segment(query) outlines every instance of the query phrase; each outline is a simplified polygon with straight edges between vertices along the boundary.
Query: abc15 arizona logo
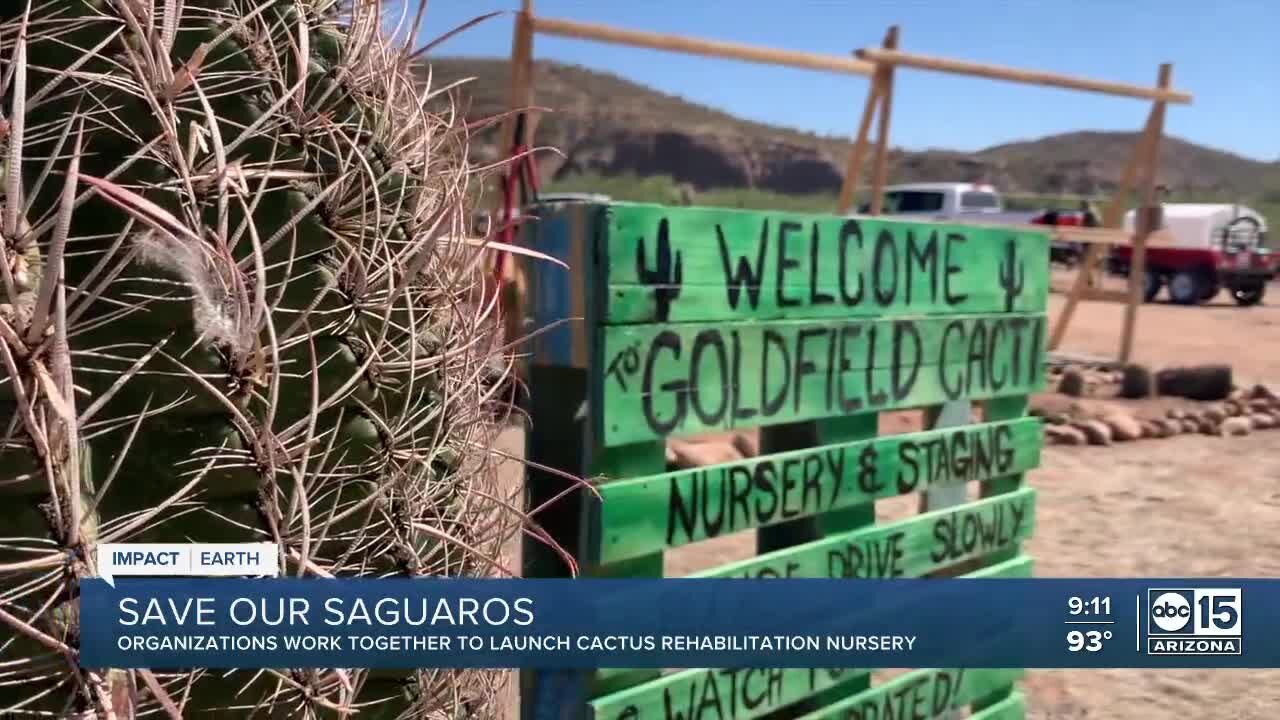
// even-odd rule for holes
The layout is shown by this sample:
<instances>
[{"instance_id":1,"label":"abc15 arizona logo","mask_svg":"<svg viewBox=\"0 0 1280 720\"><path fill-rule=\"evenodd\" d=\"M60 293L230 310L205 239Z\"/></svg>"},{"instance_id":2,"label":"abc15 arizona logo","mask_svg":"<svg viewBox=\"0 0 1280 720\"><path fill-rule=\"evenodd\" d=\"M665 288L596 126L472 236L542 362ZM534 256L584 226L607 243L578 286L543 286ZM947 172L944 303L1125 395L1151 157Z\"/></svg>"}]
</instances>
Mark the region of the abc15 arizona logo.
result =
<instances>
[{"instance_id":1,"label":"abc15 arizona logo","mask_svg":"<svg viewBox=\"0 0 1280 720\"><path fill-rule=\"evenodd\" d=\"M1160 588L1147 590L1147 653L1154 655L1239 655L1242 651L1242 607L1241 590L1237 588Z\"/></svg>"}]
</instances>

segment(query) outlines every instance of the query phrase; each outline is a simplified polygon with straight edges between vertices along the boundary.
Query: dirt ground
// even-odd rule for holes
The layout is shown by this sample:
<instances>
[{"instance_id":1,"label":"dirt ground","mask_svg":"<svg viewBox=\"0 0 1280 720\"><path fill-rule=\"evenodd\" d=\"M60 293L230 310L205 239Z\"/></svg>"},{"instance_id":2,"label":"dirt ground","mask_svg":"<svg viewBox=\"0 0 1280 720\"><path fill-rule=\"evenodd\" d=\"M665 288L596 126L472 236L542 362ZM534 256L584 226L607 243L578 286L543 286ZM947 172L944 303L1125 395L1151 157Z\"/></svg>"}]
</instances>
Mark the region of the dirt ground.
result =
<instances>
[{"instance_id":1,"label":"dirt ground","mask_svg":"<svg viewBox=\"0 0 1280 720\"><path fill-rule=\"evenodd\" d=\"M1096 448L1046 447L1041 467L1027 478L1041 492L1036 532L1029 545L1038 576L1215 576L1276 577L1280 570L1280 458L1275 431L1231 439L1194 435ZM1272 718L1280 714L1280 671L1069 671L1031 671L1026 682L1031 718ZM1134 359L1157 367L1179 363L1230 362L1238 384L1280 381L1280 300L1273 285L1269 305L1241 309L1223 295L1206 307L1183 307L1155 302L1140 308ZM1080 306L1064 343L1065 350L1115 356L1123 310L1119 305L1087 303ZM1064 297L1051 296L1051 313L1058 312Z\"/></svg>"},{"instance_id":2,"label":"dirt ground","mask_svg":"<svg viewBox=\"0 0 1280 720\"><path fill-rule=\"evenodd\" d=\"M1280 432L1273 429L1237 439L1191 435L1098 447L1046 447L1041 467L1027 476L1040 493L1035 534L1027 549L1035 558L1035 573L1040 577L1279 576L1280 567L1280 453L1275 449ZM1029 717L1039 719L1273 718L1280 715L1280 671L1041 671L1031 671L1023 684L1029 695ZM1280 288L1273 287L1269 305L1241 309L1223 295L1210 306L1182 307L1161 303L1145 305L1139 315L1135 360L1159 367L1184 363L1232 362L1237 385L1280 381ZM1078 309L1062 350L1111 358L1117 353L1123 309L1119 304L1085 303ZM668 554L667 574L677 575L751 556L755 550L752 532L692 545ZM878 502L877 515L886 520L915 512L915 497ZM881 433L914 430L915 416L899 414L881 419ZM1050 317L1055 317L1065 298L1052 295Z\"/></svg>"}]
</instances>

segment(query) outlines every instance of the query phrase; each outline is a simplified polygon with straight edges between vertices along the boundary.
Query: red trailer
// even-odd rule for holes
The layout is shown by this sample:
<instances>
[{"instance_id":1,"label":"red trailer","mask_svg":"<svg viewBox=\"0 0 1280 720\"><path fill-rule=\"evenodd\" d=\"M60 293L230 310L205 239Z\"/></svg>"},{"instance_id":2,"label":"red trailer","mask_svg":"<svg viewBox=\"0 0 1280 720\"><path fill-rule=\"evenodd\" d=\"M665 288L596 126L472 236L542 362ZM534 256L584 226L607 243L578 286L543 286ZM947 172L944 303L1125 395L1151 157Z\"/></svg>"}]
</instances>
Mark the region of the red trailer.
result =
<instances>
[{"instance_id":1,"label":"red trailer","mask_svg":"<svg viewBox=\"0 0 1280 720\"><path fill-rule=\"evenodd\" d=\"M1162 205L1163 226L1172 238L1171 246L1147 248L1145 299L1150 303L1167 285L1169 297L1175 303L1189 305L1207 302L1225 288L1240 306L1250 306L1261 302L1269 282L1276 276L1280 257L1265 247L1267 228L1265 218L1250 208L1231 204L1193 204L1171 203ZM1131 246L1117 246L1110 255L1110 268L1113 273L1128 277L1132 253ZM1135 213L1130 210L1125 219L1125 230L1134 231Z\"/></svg>"}]
</instances>

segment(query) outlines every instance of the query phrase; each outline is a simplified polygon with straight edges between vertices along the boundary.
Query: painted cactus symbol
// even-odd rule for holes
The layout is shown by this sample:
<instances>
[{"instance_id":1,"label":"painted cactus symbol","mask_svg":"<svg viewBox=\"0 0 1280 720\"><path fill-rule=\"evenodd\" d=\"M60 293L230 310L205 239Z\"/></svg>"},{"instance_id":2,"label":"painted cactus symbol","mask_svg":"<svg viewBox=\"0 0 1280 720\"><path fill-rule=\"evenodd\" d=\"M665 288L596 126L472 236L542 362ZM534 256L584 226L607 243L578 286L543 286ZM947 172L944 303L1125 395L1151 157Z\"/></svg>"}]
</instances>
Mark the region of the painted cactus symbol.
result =
<instances>
[{"instance_id":1,"label":"painted cactus symbol","mask_svg":"<svg viewBox=\"0 0 1280 720\"><path fill-rule=\"evenodd\" d=\"M1024 288L1025 272L1024 263L1018 261L1015 241L1011 239L1006 242L1004 252L1005 258L999 269L999 284L1004 289L1005 299L1005 312L1012 312L1015 300L1022 292Z\"/></svg>"},{"instance_id":2,"label":"painted cactus symbol","mask_svg":"<svg viewBox=\"0 0 1280 720\"><path fill-rule=\"evenodd\" d=\"M656 307L656 320L661 323L668 320L671 302L680 296L682 279L682 257L680 252L676 250L673 264L672 253L669 236L669 221L664 217L659 223L656 246L656 266L652 269L648 268L645 239L641 237L638 242L636 252L636 271L641 284L652 286Z\"/></svg>"}]
</instances>

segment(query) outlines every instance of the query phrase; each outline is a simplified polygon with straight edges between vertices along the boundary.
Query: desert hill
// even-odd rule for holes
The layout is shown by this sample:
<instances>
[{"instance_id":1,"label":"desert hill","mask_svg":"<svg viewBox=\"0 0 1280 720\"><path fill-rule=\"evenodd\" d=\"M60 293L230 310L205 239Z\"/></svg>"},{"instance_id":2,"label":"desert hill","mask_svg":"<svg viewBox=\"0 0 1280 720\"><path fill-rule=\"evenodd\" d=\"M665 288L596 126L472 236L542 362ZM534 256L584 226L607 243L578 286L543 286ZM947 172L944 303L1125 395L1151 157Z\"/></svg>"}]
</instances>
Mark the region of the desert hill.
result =
<instances>
[{"instance_id":1,"label":"desert hill","mask_svg":"<svg viewBox=\"0 0 1280 720\"><path fill-rule=\"evenodd\" d=\"M749 187L789 194L828 192L838 189L850 141L754 122L634 83L615 75L551 61L536 62L535 104L555 110L540 117L536 143L558 147L564 158L546 154L540 160L541 172L551 180L577 174L667 176L701 190ZM1135 133L1081 131L990 147L977 152L892 150L890 181L939 180L985 180L1011 193L1062 194L1096 194L1114 187L1135 139ZM1161 181L1180 194L1247 198L1280 194L1280 163L1262 162L1167 136L1162 144ZM504 112L509 76L505 59L437 58L432 60L435 84L475 78L459 90L469 118L482 118ZM494 148L480 143L480 156L494 158Z\"/></svg>"}]
</instances>

